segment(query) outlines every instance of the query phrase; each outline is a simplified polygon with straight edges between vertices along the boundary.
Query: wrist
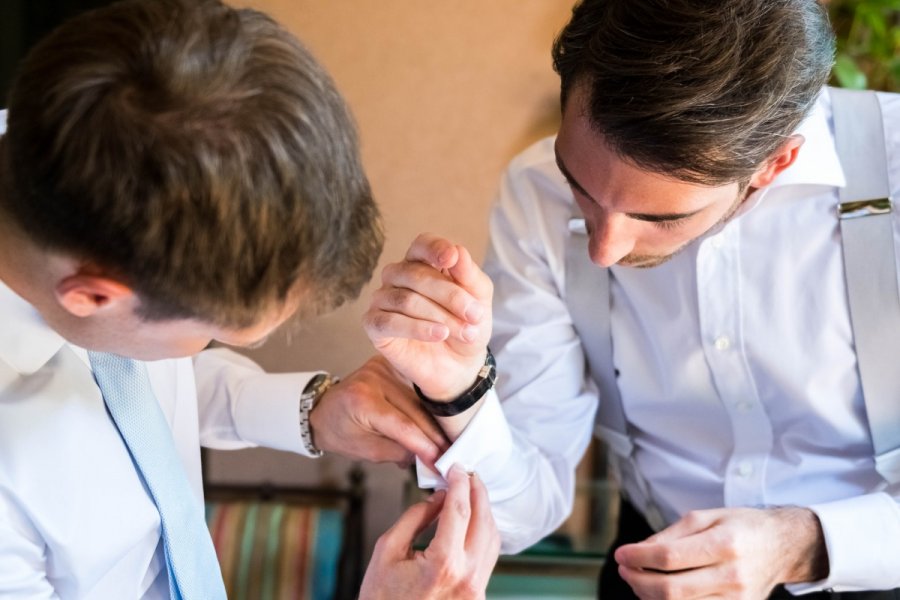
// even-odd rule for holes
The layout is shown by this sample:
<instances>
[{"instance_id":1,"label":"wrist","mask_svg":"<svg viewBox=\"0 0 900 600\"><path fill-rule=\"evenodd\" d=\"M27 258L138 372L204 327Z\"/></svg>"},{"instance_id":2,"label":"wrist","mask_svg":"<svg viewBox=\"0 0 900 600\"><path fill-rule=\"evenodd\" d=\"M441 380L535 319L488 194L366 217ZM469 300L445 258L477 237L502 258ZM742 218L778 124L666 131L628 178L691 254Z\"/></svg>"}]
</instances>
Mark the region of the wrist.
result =
<instances>
[{"instance_id":1,"label":"wrist","mask_svg":"<svg viewBox=\"0 0 900 600\"><path fill-rule=\"evenodd\" d=\"M315 442L314 435L315 409L328 391L339 380L324 372L316 375L310 380L301 394L300 409L300 433L305 450L310 457L317 458L323 455L322 447Z\"/></svg>"},{"instance_id":2,"label":"wrist","mask_svg":"<svg viewBox=\"0 0 900 600\"><path fill-rule=\"evenodd\" d=\"M451 381L438 385L430 381L421 384L413 382L418 389L419 394L434 402L450 403L471 388L478 379L486 360L488 350L486 347L484 352L480 353L458 369L458 375L454 376Z\"/></svg>"},{"instance_id":3,"label":"wrist","mask_svg":"<svg viewBox=\"0 0 900 600\"><path fill-rule=\"evenodd\" d=\"M490 349L487 347L484 360L475 378L474 382L452 399L443 401L437 401L427 396L417 384L413 386L415 391L425 408L435 417L453 417L467 411L480 402L493 386L496 380L496 363Z\"/></svg>"},{"instance_id":4,"label":"wrist","mask_svg":"<svg viewBox=\"0 0 900 600\"><path fill-rule=\"evenodd\" d=\"M781 583L807 583L827 579L829 572L828 555L821 524L816 514L808 508L796 507L777 508L782 522L782 538L785 543L784 547L791 559L785 563L786 572Z\"/></svg>"}]
</instances>

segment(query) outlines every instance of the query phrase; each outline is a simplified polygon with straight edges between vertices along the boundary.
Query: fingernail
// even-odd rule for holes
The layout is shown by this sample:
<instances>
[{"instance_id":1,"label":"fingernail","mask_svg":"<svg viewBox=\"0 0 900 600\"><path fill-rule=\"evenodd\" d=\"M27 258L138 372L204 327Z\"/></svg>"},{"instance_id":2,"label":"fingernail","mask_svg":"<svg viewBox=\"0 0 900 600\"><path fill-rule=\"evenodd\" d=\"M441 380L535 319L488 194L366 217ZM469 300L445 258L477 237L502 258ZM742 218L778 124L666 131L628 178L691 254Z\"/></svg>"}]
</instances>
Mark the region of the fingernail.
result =
<instances>
[{"instance_id":1,"label":"fingernail","mask_svg":"<svg viewBox=\"0 0 900 600\"><path fill-rule=\"evenodd\" d=\"M465 342L471 342L476 339L478 335L478 331L477 327L471 325L467 325L462 329L461 336Z\"/></svg>"},{"instance_id":2,"label":"fingernail","mask_svg":"<svg viewBox=\"0 0 900 600\"><path fill-rule=\"evenodd\" d=\"M437 502L443 499L446 494L445 490L437 490L426 499L427 502L432 503Z\"/></svg>"},{"instance_id":3,"label":"fingernail","mask_svg":"<svg viewBox=\"0 0 900 600\"><path fill-rule=\"evenodd\" d=\"M465 316L468 321L472 323L476 323L480 322L484 315L484 308L481 304L476 302L469 305L465 312Z\"/></svg>"},{"instance_id":4,"label":"fingernail","mask_svg":"<svg viewBox=\"0 0 900 600\"><path fill-rule=\"evenodd\" d=\"M442 266L448 263L452 259L455 248L451 247L444 250L439 253L437 258L440 265Z\"/></svg>"},{"instance_id":5,"label":"fingernail","mask_svg":"<svg viewBox=\"0 0 900 600\"><path fill-rule=\"evenodd\" d=\"M431 329L431 334L434 339L440 341L444 340L449 334L449 330L446 326L440 325L434 325Z\"/></svg>"}]
</instances>

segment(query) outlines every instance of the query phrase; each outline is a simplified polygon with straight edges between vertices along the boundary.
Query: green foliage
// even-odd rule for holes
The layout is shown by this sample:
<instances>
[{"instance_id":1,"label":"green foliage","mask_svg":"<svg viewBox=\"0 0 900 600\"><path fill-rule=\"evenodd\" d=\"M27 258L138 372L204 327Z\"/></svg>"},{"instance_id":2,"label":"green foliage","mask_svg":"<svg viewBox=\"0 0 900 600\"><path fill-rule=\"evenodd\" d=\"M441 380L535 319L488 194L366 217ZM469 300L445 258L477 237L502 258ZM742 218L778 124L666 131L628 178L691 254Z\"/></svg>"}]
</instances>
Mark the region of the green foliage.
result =
<instances>
[{"instance_id":1,"label":"green foliage","mask_svg":"<svg viewBox=\"0 0 900 600\"><path fill-rule=\"evenodd\" d=\"M900 91L900 0L831 0L827 4L837 36L837 56L832 75L833 83L848 88Z\"/></svg>"}]
</instances>

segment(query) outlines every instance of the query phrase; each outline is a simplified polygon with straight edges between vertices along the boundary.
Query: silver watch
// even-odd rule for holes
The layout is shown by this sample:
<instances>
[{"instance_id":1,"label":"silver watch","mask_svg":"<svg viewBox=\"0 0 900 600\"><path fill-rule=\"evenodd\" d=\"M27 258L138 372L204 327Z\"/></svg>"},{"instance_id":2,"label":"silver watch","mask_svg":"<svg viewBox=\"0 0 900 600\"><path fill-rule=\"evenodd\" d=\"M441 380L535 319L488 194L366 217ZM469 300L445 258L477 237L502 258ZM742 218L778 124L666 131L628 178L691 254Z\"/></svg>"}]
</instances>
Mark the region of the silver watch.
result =
<instances>
[{"instance_id":1,"label":"silver watch","mask_svg":"<svg viewBox=\"0 0 900 600\"><path fill-rule=\"evenodd\" d=\"M312 435L312 431L309 418L310 413L318 401L330 387L339 381L339 380L326 373L319 373L311 379L302 392L300 402L300 426L301 438L305 448L309 455L314 458L322 457L323 453L320 449L315 446Z\"/></svg>"}]
</instances>

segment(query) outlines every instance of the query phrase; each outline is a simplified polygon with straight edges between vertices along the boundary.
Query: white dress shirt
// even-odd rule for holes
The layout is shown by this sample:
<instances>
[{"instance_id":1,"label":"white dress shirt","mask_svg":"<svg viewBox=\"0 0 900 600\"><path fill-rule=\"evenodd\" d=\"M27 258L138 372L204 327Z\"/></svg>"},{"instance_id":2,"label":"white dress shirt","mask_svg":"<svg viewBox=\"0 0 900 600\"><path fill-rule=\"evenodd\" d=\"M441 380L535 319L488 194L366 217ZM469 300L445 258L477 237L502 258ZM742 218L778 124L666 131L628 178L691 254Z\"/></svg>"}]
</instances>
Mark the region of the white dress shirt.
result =
<instances>
[{"instance_id":1,"label":"white dress shirt","mask_svg":"<svg viewBox=\"0 0 900 600\"><path fill-rule=\"evenodd\" d=\"M161 543L159 516L108 413L92 374L86 351L68 343L45 324L35 309L0 282L0 598L161 599L170 597ZM193 359L166 360L146 363L153 391L173 431L177 449L195 493L202 500L199 446L230 449L262 445L305 454L299 431L299 396L312 373L268 375L248 359L224 349L205 351Z\"/></svg>"},{"instance_id":2,"label":"white dress shirt","mask_svg":"<svg viewBox=\"0 0 900 600\"><path fill-rule=\"evenodd\" d=\"M654 269L612 268L612 325L614 356L625 413L635 434L636 463L668 524L691 510L718 507L798 505L813 509L822 523L831 567L828 580L790 588L796 592L828 588L847 591L900 587L900 488L889 488L874 469L873 451L856 367L835 205L845 180L834 146L830 99L826 91L797 132L806 138L795 164L745 202L736 218L698 239L670 261ZM485 268L495 284L493 349L497 357L502 411L494 393L437 466L443 472L455 462L477 470L487 484L506 552L518 552L555 528L571 512L575 468L589 440L598 399L594 384L585 378L584 355L565 303L565 241L574 199L555 164L552 139L544 139L515 159L505 176L491 222L491 246ZM900 199L900 95L879 94L885 116L892 197ZM900 248L900 212L894 207L896 248ZM624 473L624 485L631 498L642 497Z\"/></svg>"}]
</instances>

